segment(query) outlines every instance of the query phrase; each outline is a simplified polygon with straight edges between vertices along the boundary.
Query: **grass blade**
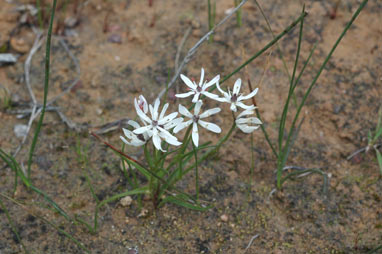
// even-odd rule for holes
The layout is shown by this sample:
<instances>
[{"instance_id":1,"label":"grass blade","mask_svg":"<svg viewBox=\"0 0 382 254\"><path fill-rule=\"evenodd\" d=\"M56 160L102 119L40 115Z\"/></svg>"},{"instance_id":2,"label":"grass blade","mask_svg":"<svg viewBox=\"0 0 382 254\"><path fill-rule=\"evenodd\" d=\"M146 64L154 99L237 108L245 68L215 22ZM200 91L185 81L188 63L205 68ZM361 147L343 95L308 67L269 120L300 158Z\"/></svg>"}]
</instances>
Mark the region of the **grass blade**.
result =
<instances>
[{"instance_id":1,"label":"grass blade","mask_svg":"<svg viewBox=\"0 0 382 254\"><path fill-rule=\"evenodd\" d=\"M161 203L160 206L166 203L173 203L179 206L181 206L190 209L200 211L206 211L213 207L212 206L208 206L204 207L199 205L193 204L191 202L187 202L174 196L169 196L165 198L164 198Z\"/></svg>"},{"instance_id":2,"label":"grass blade","mask_svg":"<svg viewBox=\"0 0 382 254\"><path fill-rule=\"evenodd\" d=\"M361 11L365 6L367 4L368 0L364 0L360 5L354 14L333 46L317 73L311 84L305 94L298 108L295 116L292 122L291 129L292 130L296 124L298 118L304 105L306 100L312 89L316 83L327 63L331 57L340 42L353 23L356 18L357 18ZM290 131L288 135L287 140L285 146L289 146L292 136L292 131Z\"/></svg>"},{"instance_id":3,"label":"grass blade","mask_svg":"<svg viewBox=\"0 0 382 254\"><path fill-rule=\"evenodd\" d=\"M48 90L49 86L50 68L50 58L51 40L53 25L53 23L55 12L57 0L53 0L53 5L52 9L50 22L48 31L46 47L45 66L45 71L44 90L43 105L40 117L35 131L34 136L29 153L29 156L27 170L27 176L29 180L30 178L31 170L31 166L34 152L43 121L45 113L47 101Z\"/></svg>"},{"instance_id":4,"label":"grass blade","mask_svg":"<svg viewBox=\"0 0 382 254\"><path fill-rule=\"evenodd\" d=\"M300 53L302 38L304 20L303 18L300 23L300 26L298 43L295 62L293 71L292 76L290 82L289 90L287 99L285 103L280 122L279 129L279 135L278 139L279 143L279 153L281 153L282 149L282 144L285 127L285 124L288 111L289 104L293 94L294 87L294 81L297 67L300 55ZM303 6L302 14L303 13L305 13L305 6Z\"/></svg>"},{"instance_id":5,"label":"grass blade","mask_svg":"<svg viewBox=\"0 0 382 254\"><path fill-rule=\"evenodd\" d=\"M378 163L379 167L379 170L382 177L382 156L378 149L375 149Z\"/></svg>"}]
</instances>

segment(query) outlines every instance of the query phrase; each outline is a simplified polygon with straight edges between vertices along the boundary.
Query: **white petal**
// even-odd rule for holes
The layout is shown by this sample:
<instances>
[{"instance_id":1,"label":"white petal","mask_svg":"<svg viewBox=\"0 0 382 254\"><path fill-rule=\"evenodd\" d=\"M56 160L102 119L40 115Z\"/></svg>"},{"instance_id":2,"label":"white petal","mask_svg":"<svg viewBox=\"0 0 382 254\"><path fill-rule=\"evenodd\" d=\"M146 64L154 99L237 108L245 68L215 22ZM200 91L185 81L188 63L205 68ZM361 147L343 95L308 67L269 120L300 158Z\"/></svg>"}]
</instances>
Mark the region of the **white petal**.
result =
<instances>
[{"instance_id":1,"label":"white petal","mask_svg":"<svg viewBox=\"0 0 382 254\"><path fill-rule=\"evenodd\" d=\"M221 128L215 124L208 122L204 122L206 121L199 120L198 123L203 127L208 130L212 132L219 133L221 132Z\"/></svg>"},{"instance_id":2,"label":"white petal","mask_svg":"<svg viewBox=\"0 0 382 254\"><path fill-rule=\"evenodd\" d=\"M178 111L179 109L179 113L189 118L192 118L193 116L188 110L187 108L180 104L179 103Z\"/></svg>"},{"instance_id":3,"label":"white petal","mask_svg":"<svg viewBox=\"0 0 382 254\"><path fill-rule=\"evenodd\" d=\"M178 94L174 95L178 98L185 98L194 94L196 92L191 91L190 92Z\"/></svg>"},{"instance_id":4,"label":"white petal","mask_svg":"<svg viewBox=\"0 0 382 254\"><path fill-rule=\"evenodd\" d=\"M183 122L176 126L173 131L175 134L182 130L183 129L187 127L194 122L192 121L194 120L188 120L190 121Z\"/></svg>"},{"instance_id":5,"label":"white petal","mask_svg":"<svg viewBox=\"0 0 382 254\"><path fill-rule=\"evenodd\" d=\"M160 130L159 135L161 137L168 143L173 145L177 146L181 144L177 139L176 137L172 135L167 131L162 128L157 128Z\"/></svg>"},{"instance_id":6,"label":"white petal","mask_svg":"<svg viewBox=\"0 0 382 254\"><path fill-rule=\"evenodd\" d=\"M217 97L219 98L212 98L215 100L221 102L226 102L230 103L230 100L225 99L227 98L221 97Z\"/></svg>"},{"instance_id":7,"label":"white petal","mask_svg":"<svg viewBox=\"0 0 382 254\"><path fill-rule=\"evenodd\" d=\"M182 74L180 76L183 81L187 86L193 90L195 90L197 86L194 84L193 83L190 79Z\"/></svg>"},{"instance_id":8,"label":"white petal","mask_svg":"<svg viewBox=\"0 0 382 254\"><path fill-rule=\"evenodd\" d=\"M258 88L257 88L254 90L249 94L245 96L239 96L238 101L245 100L246 100L250 98L251 98L257 94L258 90Z\"/></svg>"},{"instance_id":9,"label":"white petal","mask_svg":"<svg viewBox=\"0 0 382 254\"><path fill-rule=\"evenodd\" d=\"M259 128L259 126L255 126L241 125L237 125L237 127L245 133L250 133Z\"/></svg>"},{"instance_id":10,"label":"white petal","mask_svg":"<svg viewBox=\"0 0 382 254\"><path fill-rule=\"evenodd\" d=\"M152 119L155 120L157 119L154 119L154 112L153 107L150 103L149 105L149 109L151 116Z\"/></svg>"},{"instance_id":11,"label":"white petal","mask_svg":"<svg viewBox=\"0 0 382 254\"><path fill-rule=\"evenodd\" d=\"M158 118L157 119L158 115L158 110L160 105L160 101L159 98L157 98L154 103L153 114L154 112L153 120L157 120ZM154 117L155 115L155 119Z\"/></svg>"},{"instance_id":12,"label":"white petal","mask_svg":"<svg viewBox=\"0 0 382 254\"><path fill-rule=\"evenodd\" d=\"M164 116L167 109L169 105L169 103L166 103L163 107L161 113L159 117L159 119L162 119Z\"/></svg>"},{"instance_id":13,"label":"white petal","mask_svg":"<svg viewBox=\"0 0 382 254\"><path fill-rule=\"evenodd\" d=\"M124 137L120 136L121 140L125 143L129 145L136 146L141 146L145 144L146 143L142 141L137 138L132 139L131 142L128 142Z\"/></svg>"},{"instance_id":14,"label":"white petal","mask_svg":"<svg viewBox=\"0 0 382 254\"><path fill-rule=\"evenodd\" d=\"M160 150L164 152L166 151L162 150L161 145L161 140L158 134L154 135L153 136L153 143L157 150Z\"/></svg>"},{"instance_id":15,"label":"white petal","mask_svg":"<svg viewBox=\"0 0 382 254\"><path fill-rule=\"evenodd\" d=\"M205 91L203 91L202 94L212 99L214 99L218 98L218 95Z\"/></svg>"},{"instance_id":16,"label":"white petal","mask_svg":"<svg viewBox=\"0 0 382 254\"><path fill-rule=\"evenodd\" d=\"M120 139L125 143L129 145L130 145L130 141L129 143L123 136L120 136Z\"/></svg>"},{"instance_id":17,"label":"white petal","mask_svg":"<svg viewBox=\"0 0 382 254\"><path fill-rule=\"evenodd\" d=\"M132 120L129 120L127 123L133 127L135 128L139 128L140 126L138 123Z\"/></svg>"},{"instance_id":18,"label":"white petal","mask_svg":"<svg viewBox=\"0 0 382 254\"><path fill-rule=\"evenodd\" d=\"M192 100L193 103L196 103L198 101L200 93L198 92L196 92Z\"/></svg>"},{"instance_id":19,"label":"white petal","mask_svg":"<svg viewBox=\"0 0 382 254\"><path fill-rule=\"evenodd\" d=\"M237 106L242 108L246 110L253 109L254 105L246 105L241 102L236 102L236 104Z\"/></svg>"},{"instance_id":20,"label":"white petal","mask_svg":"<svg viewBox=\"0 0 382 254\"><path fill-rule=\"evenodd\" d=\"M150 125L142 127L141 127L137 129L134 130L133 133L138 134L142 134L146 132L152 128L152 126Z\"/></svg>"},{"instance_id":21,"label":"white petal","mask_svg":"<svg viewBox=\"0 0 382 254\"><path fill-rule=\"evenodd\" d=\"M181 117L179 117L164 125L164 129L168 130L173 128L183 122L183 118Z\"/></svg>"},{"instance_id":22,"label":"white petal","mask_svg":"<svg viewBox=\"0 0 382 254\"><path fill-rule=\"evenodd\" d=\"M197 116L199 115L202 104L203 104L201 100L200 100L196 102L194 109L194 115Z\"/></svg>"},{"instance_id":23,"label":"white petal","mask_svg":"<svg viewBox=\"0 0 382 254\"><path fill-rule=\"evenodd\" d=\"M204 70L205 69L201 68L201 76L199 84L199 85L201 88L203 83L204 77Z\"/></svg>"},{"instance_id":24,"label":"white petal","mask_svg":"<svg viewBox=\"0 0 382 254\"><path fill-rule=\"evenodd\" d=\"M262 124L262 122L260 121L261 120L255 117L250 117L252 118L248 118L248 123L253 124Z\"/></svg>"},{"instance_id":25,"label":"white petal","mask_svg":"<svg viewBox=\"0 0 382 254\"><path fill-rule=\"evenodd\" d=\"M151 123L151 119L141 110L137 102L137 100L135 100L135 105L136 111L138 115L142 121L147 123Z\"/></svg>"},{"instance_id":26,"label":"white petal","mask_svg":"<svg viewBox=\"0 0 382 254\"><path fill-rule=\"evenodd\" d=\"M244 110L244 111L240 113L237 117L237 119L238 119L244 116L253 114L256 112L253 110Z\"/></svg>"},{"instance_id":27,"label":"white petal","mask_svg":"<svg viewBox=\"0 0 382 254\"><path fill-rule=\"evenodd\" d=\"M216 75L218 76L215 76L212 80L207 83L203 85L203 90L205 90L216 83L217 85L220 78L220 75Z\"/></svg>"},{"instance_id":28,"label":"white petal","mask_svg":"<svg viewBox=\"0 0 382 254\"><path fill-rule=\"evenodd\" d=\"M140 95L138 100L138 104L141 105L142 105L142 109L144 113L147 113L148 111L148 104L144 96L142 95Z\"/></svg>"},{"instance_id":29,"label":"white petal","mask_svg":"<svg viewBox=\"0 0 382 254\"><path fill-rule=\"evenodd\" d=\"M231 103L230 109L231 111L236 112L237 111L236 104L235 103Z\"/></svg>"},{"instance_id":30,"label":"white petal","mask_svg":"<svg viewBox=\"0 0 382 254\"><path fill-rule=\"evenodd\" d=\"M161 119L159 119L158 124L160 125L164 125L168 123L174 119L178 114L178 112L174 112Z\"/></svg>"},{"instance_id":31,"label":"white petal","mask_svg":"<svg viewBox=\"0 0 382 254\"><path fill-rule=\"evenodd\" d=\"M122 128L123 131L125 136L130 139L132 139L133 135L136 135L132 133L133 132L124 128Z\"/></svg>"},{"instance_id":32,"label":"white petal","mask_svg":"<svg viewBox=\"0 0 382 254\"><path fill-rule=\"evenodd\" d=\"M218 108L215 108L207 110L203 113L199 115L199 118L205 118L217 113L221 111L221 109L217 107Z\"/></svg>"},{"instance_id":33,"label":"white petal","mask_svg":"<svg viewBox=\"0 0 382 254\"><path fill-rule=\"evenodd\" d=\"M222 95L226 94L226 92L222 90L219 84L219 81L218 83L217 81L216 86L220 93L224 94Z\"/></svg>"},{"instance_id":34,"label":"white petal","mask_svg":"<svg viewBox=\"0 0 382 254\"><path fill-rule=\"evenodd\" d=\"M241 86L241 79L239 78L240 79L236 80L235 85L234 83L233 94L235 94L237 95L239 93Z\"/></svg>"},{"instance_id":35,"label":"white petal","mask_svg":"<svg viewBox=\"0 0 382 254\"><path fill-rule=\"evenodd\" d=\"M198 147L199 136L198 132L198 128L196 123L194 123L193 126L192 135L192 139L195 146Z\"/></svg>"},{"instance_id":36,"label":"white petal","mask_svg":"<svg viewBox=\"0 0 382 254\"><path fill-rule=\"evenodd\" d=\"M251 118L241 118L236 120L235 123L239 125L242 124L262 124L262 123L258 118L254 117L249 117Z\"/></svg>"}]
</instances>

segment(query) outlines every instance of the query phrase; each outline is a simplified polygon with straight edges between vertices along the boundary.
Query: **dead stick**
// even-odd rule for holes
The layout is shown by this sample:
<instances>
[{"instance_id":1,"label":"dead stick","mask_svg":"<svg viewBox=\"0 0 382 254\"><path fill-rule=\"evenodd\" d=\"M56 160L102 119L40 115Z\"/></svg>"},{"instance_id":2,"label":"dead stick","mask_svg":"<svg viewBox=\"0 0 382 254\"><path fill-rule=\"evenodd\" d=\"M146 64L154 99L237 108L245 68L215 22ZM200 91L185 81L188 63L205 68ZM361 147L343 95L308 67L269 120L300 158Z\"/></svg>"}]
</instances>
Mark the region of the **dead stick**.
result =
<instances>
[{"instance_id":1,"label":"dead stick","mask_svg":"<svg viewBox=\"0 0 382 254\"><path fill-rule=\"evenodd\" d=\"M160 98L165 94L166 90L167 90L172 87L180 74L180 73L185 66L191 59L191 57L195 54L197 50L201 45L204 42L214 33L217 28L223 24L235 13L249 0L242 0L242 2L231 12L207 33L189 50L187 54L184 58L176 72L168 84L165 89L164 89L159 93L158 98Z\"/></svg>"},{"instance_id":2,"label":"dead stick","mask_svg":"<svg viewBox=\"0 0 382 254\"><path fill-rule=\"evenodd\" d=\"M144 166L136 160L131 157L128 155L127 155L118 149L116 148L112 145L103 140L103 139L93 132L90 132L91 135L98 139L98 140L106 145L116 152L130 160L136 163L142 167Z\"/></svg>"}]
</instances>

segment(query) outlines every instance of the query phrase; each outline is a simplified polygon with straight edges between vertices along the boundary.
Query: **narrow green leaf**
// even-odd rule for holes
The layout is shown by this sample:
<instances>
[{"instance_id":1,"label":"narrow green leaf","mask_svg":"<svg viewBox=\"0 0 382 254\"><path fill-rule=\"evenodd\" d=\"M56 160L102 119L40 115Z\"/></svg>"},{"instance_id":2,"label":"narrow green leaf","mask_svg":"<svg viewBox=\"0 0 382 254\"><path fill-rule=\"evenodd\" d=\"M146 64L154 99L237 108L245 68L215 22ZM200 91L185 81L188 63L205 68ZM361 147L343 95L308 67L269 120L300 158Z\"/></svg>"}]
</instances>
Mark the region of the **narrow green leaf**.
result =
<instances>
[{"instance_id":1,"label":"narrow green leaf","mask_svg":"<svg viewBox=\"0 0 382 254\"><path fill-rule=\"evenodd\" d=\"M46 109L48 92L49 87L50 67L50 59L51 41L52 31L55 12L57 0L53 0L53 4L50 21L48 32L46 45L45 66L44 92L43 99L43 104L41 114L35 131L30 150L29 151L29 157L27 167L27 177L30 178L31 171L31 167L33 156L34 151L37 143L38 138L42 125Z\"/></svg>"},{"instance_id":2,"label":"narrow green leaf","mask_svg":"<svg viewBox=\"0 0 382 254\"><path fill-rule=\"evenodd\" d=\"M186 207L184 208L200 211L206 211L213 207L214 206L208 206L204 207L196 204L192 204L191 202L187 202L181 199L179 199L173 196L168 196L162 200L161 205L162 205L165 203L171 203L175 204L179 206Z\"/></svg>"},{"instance_id":3,"label":"narrow green leaf","mask_svg":"<svg viewBox=\"0 0 382 254\"><path fill-rule=\"evenodd\" d=\"M382 177L382 156L378 149L375 149L377 157L377 159L379 166L379 170Z\"/></svg>"}]
</instances>

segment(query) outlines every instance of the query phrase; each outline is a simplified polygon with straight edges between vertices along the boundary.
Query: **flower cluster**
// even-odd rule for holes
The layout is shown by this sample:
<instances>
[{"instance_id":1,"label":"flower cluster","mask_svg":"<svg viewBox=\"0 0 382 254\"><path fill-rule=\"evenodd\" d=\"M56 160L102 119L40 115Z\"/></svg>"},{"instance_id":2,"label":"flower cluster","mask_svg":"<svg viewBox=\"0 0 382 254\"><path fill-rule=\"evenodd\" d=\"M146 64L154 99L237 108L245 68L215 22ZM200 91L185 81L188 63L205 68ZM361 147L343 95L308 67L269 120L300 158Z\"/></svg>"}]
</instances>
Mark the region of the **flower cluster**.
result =
<instances>
[{"instance_id":1,"label":"flower cluster","mask_svg":"<svg viewBox=\"0 0 382 254\"><path fill-rule=\"evenodd\" d=\"M220 133L221 129L218 125L205 121L205 118L218 113L222 110L218 107L206 110L201 114L202 103L202 96L221 102L230 103L230 110L236 113L238 108L245 109L239 115L235 117L235 123L238 128L245 133L250 133L257 129L261 123L259 119L252 116L256 107L253 105L247 105L242 102L256 95L258 88L246 95L240 94L241 84L241 79L236 80L232 92L228 89L226 93L219 85L220 75L215 76L212 80L208 81L204 80L204 70L202 67L200 80L198 84L181 74L181 78L188 88L188 92L175 95L179 98L193 97L192 102L194 105L193 115L185 106L179 104L178 111L166 115L169 104L165 104L159 114L160 102L159 97L155 100L154 105L148 104L146 100L142 95L137 99L134 100L135 109L142 125L135 121L130 120L128 123L133 130L123 129L125 137L121 136L121 140L127 144L134 146L140 146L145 145L151 138L154 145L157 150L165 151L162 147L162 140L172 145L177 146L183 144L172 134L176 134L180 131L188 127L192 130L191 138L197 148L199 144L199 136L198 125L214 133ZM222 97L207 90L215 84ZM183 116L178 117L178 112Z\"/></svg>"}]
</instances>

